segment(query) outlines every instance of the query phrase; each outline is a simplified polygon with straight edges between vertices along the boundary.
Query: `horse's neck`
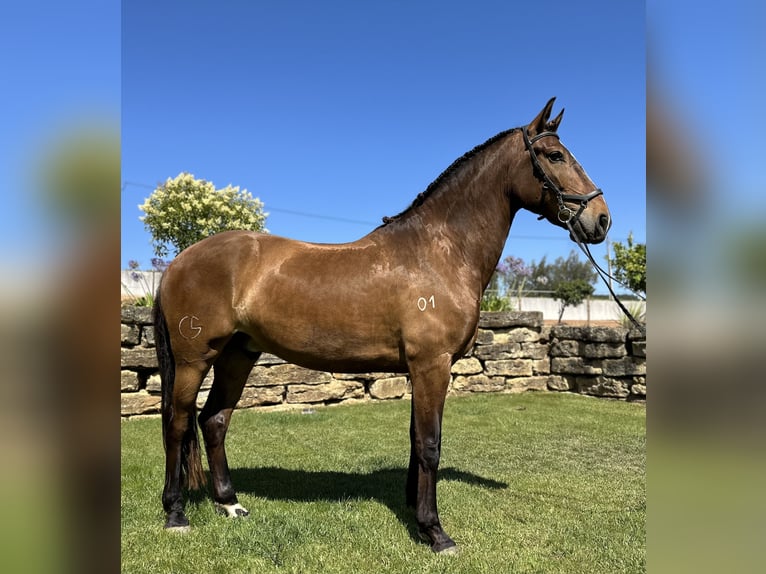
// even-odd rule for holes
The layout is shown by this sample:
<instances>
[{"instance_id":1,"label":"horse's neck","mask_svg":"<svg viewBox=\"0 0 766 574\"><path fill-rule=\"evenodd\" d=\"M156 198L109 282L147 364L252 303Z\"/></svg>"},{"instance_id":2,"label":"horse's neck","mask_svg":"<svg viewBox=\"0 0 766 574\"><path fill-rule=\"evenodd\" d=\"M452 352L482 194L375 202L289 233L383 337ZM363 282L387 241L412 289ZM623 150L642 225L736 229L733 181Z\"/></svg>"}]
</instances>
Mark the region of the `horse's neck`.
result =
<instances>
[{"instance_id":1,"label":"horse's neck","mask_svg":"<svg viewBox=\"0 0 766 574\"><path fill-rule=\"evenodd\" d=\"M483 289L489 281L499 261L514 216L519 207L511 204L508 193L512 186L509 177L516 167L509 164L508 157L518 157L518 151L512 148L518 144L511 135L483 150L471 158L429 195L427 199L400 224L408 228L412 240L422 243L424 249L444 249L448 246L455 265L469 270L479 289Z\"/></svg>"}]
</instances>

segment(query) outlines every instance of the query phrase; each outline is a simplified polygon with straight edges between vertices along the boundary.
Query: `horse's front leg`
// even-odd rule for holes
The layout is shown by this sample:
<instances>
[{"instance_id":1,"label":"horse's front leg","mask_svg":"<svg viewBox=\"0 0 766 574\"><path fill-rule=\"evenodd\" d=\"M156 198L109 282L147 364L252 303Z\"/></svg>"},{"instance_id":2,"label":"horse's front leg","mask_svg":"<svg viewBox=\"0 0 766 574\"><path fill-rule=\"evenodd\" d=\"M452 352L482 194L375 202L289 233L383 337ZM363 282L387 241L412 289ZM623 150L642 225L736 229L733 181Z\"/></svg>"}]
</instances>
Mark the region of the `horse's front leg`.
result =
<instances>
[{"instance_id":1,"label":"horse's front leg","mask_svg":"<svg viewBox=\"0 0 766 574\"><path fill-rule=\"evenodd\" d=\"M411 442L411 455L407 486L407 502L414 505L420 536L431 545L433 551L439 553L454 553L458 549L455 543L444 531L439 520L436 495L437 473L440 458L441 442L441 426L444 403L450 379L451 356L445 355L427 362L413 361L410 365L410 374L412 382L412 409L410 434Z\"/></svg>"},{"instance_id":2,"label":"horse's front leg","mask_svg":"<svg viewBox=\"0 0 766 574\"><path fill-rule=\"evenodd\" d=\"M418 483L418 478L420 465L416 449L415 420L415 401L411 400L411 412L409 436L410 438L410 454L405 494L407 506L414 509L417 503Z\"/></svg>"}]
</instances>

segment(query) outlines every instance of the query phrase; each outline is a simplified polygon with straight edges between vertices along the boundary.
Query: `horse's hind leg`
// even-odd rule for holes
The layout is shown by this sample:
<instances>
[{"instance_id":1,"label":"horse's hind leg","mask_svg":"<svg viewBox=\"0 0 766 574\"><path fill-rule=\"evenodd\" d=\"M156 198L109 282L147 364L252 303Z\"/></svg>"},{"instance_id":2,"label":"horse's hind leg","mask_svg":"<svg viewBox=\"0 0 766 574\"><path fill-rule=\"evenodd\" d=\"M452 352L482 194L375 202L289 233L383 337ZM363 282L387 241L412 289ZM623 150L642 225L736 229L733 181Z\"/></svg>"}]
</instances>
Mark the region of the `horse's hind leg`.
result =
<instances>
[{"instance_id":1,"label":"horse's hind leg","mask_svg":"<svg viewBox=\"0 0 766 574\"><path fill-rule=\"evenodd\" d=\"M172 416L168 421L165 436L166 460L166 473L162 499L164 509L167 515L166 528L174 530L186 530L190 526L184 511L182 492L182 480L192 490L199 488L205 480L200 458L196 422L196 396L209 365L176 365L172 395L167 398L171 405Z\"/></svg>"},{"instance_id":2,"label":"horse's hind leg","mask_svg":"<svg viewBox=\"0 0 766 574\"><path fill-rule=\"evenodd\" d=\"M216 506L229 517L248 515L248 511L239 504L231 479L224 443L233 410L240 397L248 376L260 353L250 351L246 348L247 338L242 334L238 334L228 343L216 361L214 368L214 381L208 398L199 418L207 453L208 461L213 483L213 495Z\"/></svg>"}]
</instances>

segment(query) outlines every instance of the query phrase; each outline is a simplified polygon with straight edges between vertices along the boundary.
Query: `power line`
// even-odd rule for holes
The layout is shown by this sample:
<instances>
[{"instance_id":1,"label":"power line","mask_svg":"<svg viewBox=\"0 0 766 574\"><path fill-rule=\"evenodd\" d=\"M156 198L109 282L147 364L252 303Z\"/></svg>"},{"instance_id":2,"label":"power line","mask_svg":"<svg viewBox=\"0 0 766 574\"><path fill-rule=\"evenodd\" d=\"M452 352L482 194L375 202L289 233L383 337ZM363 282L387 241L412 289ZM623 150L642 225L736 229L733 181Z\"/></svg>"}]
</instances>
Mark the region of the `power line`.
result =
<instances>
[{"instance_id":1,"label":"power line","mask_svg":"<svg viewBox=\"0 0 766 574\"><path fill-rule=\"evenodd\" d=\"M267 206L264 202L264 210L268 213L278 213L319 220L331 221L348 224L369 226L378 227L382 222L374 222L366 220L347 218L330 215L313 213L279 207ZM550 236L522 235L514 234L512 230L509 236L509 239L539 241L551 241L570 242L569 236ZM121 188L124 193L126 187L137 187L154 190L156 186L134 181L124 181ZM619 239L616 241L627 241L627 239Z\"/></svg>"},{"instance_id":2,"label":"power line","mask_svg":"<svg viewBox=\"0 0 766 574\"><path fill-rule=\"evenodd\" d=\"M122 185L121 190L124 191L126 187L130 186L150 189L154 189L157 187L147 184L138 182L128 181L124 181Z\"/></svg>"},{"instance_id":3,"label":"power line","mask_svg":"<svg viewBox=\"0 0 766 574\"><path fill-rule=\"evenodd\" d=\"M266 213L272 213L272 212L298 216L315 219L319 219L351 224L370 226L380 225L370 221L339 217L330 215L312 213L295 210L269 206ZM138 187L148 189L154 189L157 187L145 183L130 181L124 181L121 188L123 193L127 187Z\"/></svg>"},{"instance_id":4,"label":"power line","mask_svg":"<svg viewBox=\"0 0 766 574\"><path fill-rule=\"evenodd\" d=\"M376 226L381 224L363 220L353 219L321 214L317 214L281 208L275 207L264 207L268 213L274 212L316 219L327 220L344 223L371 226Z\"/></svg>"}]
</instances>

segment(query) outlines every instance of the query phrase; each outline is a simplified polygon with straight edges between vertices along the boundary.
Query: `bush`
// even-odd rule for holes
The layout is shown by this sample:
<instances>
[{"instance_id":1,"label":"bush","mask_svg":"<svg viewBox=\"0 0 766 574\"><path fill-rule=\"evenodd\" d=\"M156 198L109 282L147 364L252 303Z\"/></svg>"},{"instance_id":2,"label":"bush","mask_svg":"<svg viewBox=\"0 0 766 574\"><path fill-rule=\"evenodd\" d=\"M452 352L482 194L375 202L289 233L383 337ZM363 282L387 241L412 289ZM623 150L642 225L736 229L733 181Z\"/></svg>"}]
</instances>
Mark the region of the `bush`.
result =
<instances>
[{"instance_id":1,"label":"bush","mask_svg":"<svg viewBox=\"0 0 766 574\"><path fill-rule=\"evenodd\" d=\"M614 277L621 283L633 291L641 293L646 293L646 244L633 242L632 232L627 239L627 245L624 245L620 242L613 242L612 247L614 251L614 256L610 261L612 265Z\"/></svg>"}]
</instances>

